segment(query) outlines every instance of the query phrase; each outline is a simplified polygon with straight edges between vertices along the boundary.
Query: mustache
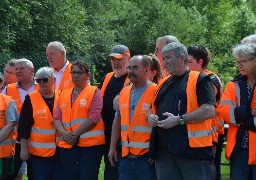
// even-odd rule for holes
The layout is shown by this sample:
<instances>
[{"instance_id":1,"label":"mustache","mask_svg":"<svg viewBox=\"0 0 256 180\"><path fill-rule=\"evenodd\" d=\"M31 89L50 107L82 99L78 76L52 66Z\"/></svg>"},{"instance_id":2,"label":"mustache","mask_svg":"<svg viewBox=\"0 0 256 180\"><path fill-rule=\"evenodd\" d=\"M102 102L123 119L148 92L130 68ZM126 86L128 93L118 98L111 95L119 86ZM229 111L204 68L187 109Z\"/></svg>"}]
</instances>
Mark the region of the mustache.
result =
<instances>
[{"instance_id":1,"label":"mustache","mask_svg":"<svg viewBox=\"0 0 256 180\"><path fill-rule=\"evenodd\" d=\"M137 79L137 75L133 74L134 73L129 73L128 76L129 78L132 77L136 79Z\"/></svg>"}]
</instances>

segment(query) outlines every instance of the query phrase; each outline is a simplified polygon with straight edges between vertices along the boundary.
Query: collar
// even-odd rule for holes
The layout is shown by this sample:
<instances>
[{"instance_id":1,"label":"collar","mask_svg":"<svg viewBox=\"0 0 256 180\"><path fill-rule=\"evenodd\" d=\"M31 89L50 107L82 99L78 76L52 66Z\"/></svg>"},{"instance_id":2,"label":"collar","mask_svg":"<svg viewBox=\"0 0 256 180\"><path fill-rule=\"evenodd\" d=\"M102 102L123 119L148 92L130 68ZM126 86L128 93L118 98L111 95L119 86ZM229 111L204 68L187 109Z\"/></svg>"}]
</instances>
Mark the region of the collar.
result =
<instances>
[{"instance_id":1,"label":"collar","mask_svg":"<svg viewBox=\"0 0 256 180\"><path fill-rule=\"evenodd\" d=\"M70 61L66 60L66 63L63 67L63 68L58 71L57 71L54 69L55 72L59 72L60 74L60 72L64 73L66 69L69 64L69 62Z\"/></svg>"}]
</instances>

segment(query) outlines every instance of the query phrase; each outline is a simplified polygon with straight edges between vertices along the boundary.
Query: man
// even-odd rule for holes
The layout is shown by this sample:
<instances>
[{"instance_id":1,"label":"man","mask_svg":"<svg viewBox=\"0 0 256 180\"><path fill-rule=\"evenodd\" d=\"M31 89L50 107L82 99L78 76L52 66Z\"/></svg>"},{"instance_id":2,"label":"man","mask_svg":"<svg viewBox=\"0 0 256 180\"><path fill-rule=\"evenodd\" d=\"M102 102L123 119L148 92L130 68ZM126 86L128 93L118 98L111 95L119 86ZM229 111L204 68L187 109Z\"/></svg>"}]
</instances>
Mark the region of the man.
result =
<instances>
[{"instance_id":1,"label":"man","mask_svg":"<svg viewBox=\"0 0 256 180\"><path fill-rule=\"evenodd\" d=\"M17 82L16 72L14 71L16 71L15 68L15 63L16 59L12 59L6 63L4 70L4 75L3 73L4 78L4 82L5 86L9 84Z\"/></svg>"},{"instance_id":2,"label":"man","mask_svg":"<svg viewBox=\"0 0 256 180\"><path fill-rule=\"evenodd\" d=\"M120 175L119 179L126 180L134 179L145 180L145 179L150 180L156 179L155 171L153 163L149 155L149 145L151 129L152 129L147 122L146 117L152 103L152 98L156 89L156 85L148 80L148 74L150 67L151 59L147 56L135 56L130 60L128 68L128 75L132 84L132 85L126 87L121 91L118 105L113 124L109 156L110 163L114 166L117 159L117 153L116 146L120 138L122 139L122 157L120 161L119 168Z\"/></svg>"},{"instance_id":3,"label":"man","mask_svg":"<svg viewBox=\"0 0 256 180\"><path fill-rule=\"evenodd\" d=\"M130 53L129 48L123 45L117 45L112 48L110 53L109 55L113 72L108 73L102 80L98 88L102 91L103 101L102 118L104 122L105 128L106 143L106 147L104 153L104 160L105 164L104 177L105 180L117 180L118 178L118 166L111 166L108 159L108 155L111 137L112 124L114 117L115 112L113 108L113 101L115 97L119 94L121 90L129 81L127 77L127 69L128 63L130 59Z\"/></svg>"},{"instance_id":4,"label":"man","mask_svg":"<svg viewBox=\"0 0 256 180\"><path fill-rule=\"evenodd\" d=\"M17 110L13 101L11 97L1 94L0 95L0 112L1 116L0 121L0 179L3 180L7 179L9 180L13 179L14 160L15 148L15 136L14 131L16 124L18 120Z\"/></svg>"},{"instance_id":5,"label":"man","mask_svg":"<svg viewBox=\"0 0 256 180\"><path fill-rule=\"evenodd\" d=\"M215 169L213 164L214 154L212 142L211 118L215 116L215 98L214 89L208 76L198 72L189 71L188 66L188 57L186 48L182 43L174 42L165 46L162 52L165 68L172 76L163 79L159 84L157 94L154 101L153 114L148 115L148 121L151 126L156 128L154 132L151 136L151 149L155 150L156 156L156 168L157 178L160 180L172 178L173 179L189 179L193 180L202 179L215 179Z\"/></svg>"},{"instance_id":6,"label":"man","mask_svg":"<svg viewBox=\"0 0 256 180\"><path fill-rule=\"evenodd\" d=\"M179 42L179 41L175 36L168 35L161 37L157 38L156 43L155 54L158 58L160 60L161 68L162 66L163 77L165 77L169 75L169 74L166 70L165 72L164 66L164 62L161 51L162 51L163 48L168 44L172 42Z\"/></svg>"},{"instance_id":7,"label":"man","mask_svg":"<svg viewBox=\"0 0 256 180\"><path fill-rule=\"evenodd\" d=\"M34 66L32 62L30 60L23 58L24 59L20 59L16 60L15 65L17 79L17 83L8 84L2 93L12 97L14 101L17 108L18 114L20 114L20 111L26 95L31 92L32 92L38 88L34 82ZM15 177L19 175L20 179L25 171L25 168L20 158L20 143L17 143L16 146L15 160L15 164L14 173ZM30 178L32 178L31 173L29 167L28 176ZM22 166L23 172L19 174L19 171L21 167L21 164Z\"/></svg>"},{"instance_id":8,"label":"man","mask_svg":"<svg viewBox=\"0 0 256 180\"><path fill-rule=\"evenodd\" d=\"M208 51L205 47L204 47L200 45L196 46L190 46L187 48L188 52L188 65L190 70L194 71L198 71L208 75L211 79L214 86L216 98L216 108L218 105L221 97L222 91L222 85L220 80L218 76L212 72L207 69L208 64L210 60L210 55ZM221 175L220 166L221 160L222 148L224 141L224 122L221 116L218 114L217 116L212 119L213 140L215 151L214 166L215 164L216 170L216 180L221 180Z\"/></svg>"},{"instance_id":9,"label":"man","mask_svg":"<svg viewBox=\"0 0 256 180\"><path fill-rule=\"evenodd\" d=\"M71 64L66 58L66 50L64 46L61 42L55 41L49 43L46 49L46 53L47 59L49 63L50 67L54 69L54 71L56 78L56 85L55 83L56 89L57 89L61 90L74 87L73 83L72 83L70 71L71 69Z\"/></svg>"}]
</instances>

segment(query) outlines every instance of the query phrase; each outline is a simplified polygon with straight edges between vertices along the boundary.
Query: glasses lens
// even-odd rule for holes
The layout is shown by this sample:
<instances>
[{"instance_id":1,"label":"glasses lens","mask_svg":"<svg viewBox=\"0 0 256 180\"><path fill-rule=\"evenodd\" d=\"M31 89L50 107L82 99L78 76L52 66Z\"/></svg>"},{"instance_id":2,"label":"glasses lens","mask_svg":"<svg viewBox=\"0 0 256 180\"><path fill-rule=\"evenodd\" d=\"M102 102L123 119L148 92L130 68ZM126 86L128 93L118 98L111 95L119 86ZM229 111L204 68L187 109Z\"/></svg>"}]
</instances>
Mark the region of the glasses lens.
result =
<instances>
[{"instance_id":1,"label":"glasses lens","mask_svg":"<svg viewBox=\"0 0 256 180\"><path fill-rule=\"evenodd\" d=\"M44 78L40 79L36 79L36 81L38 84L42 82L47 83L48 82L48 78Z\"/></svg>"}]
</instances>

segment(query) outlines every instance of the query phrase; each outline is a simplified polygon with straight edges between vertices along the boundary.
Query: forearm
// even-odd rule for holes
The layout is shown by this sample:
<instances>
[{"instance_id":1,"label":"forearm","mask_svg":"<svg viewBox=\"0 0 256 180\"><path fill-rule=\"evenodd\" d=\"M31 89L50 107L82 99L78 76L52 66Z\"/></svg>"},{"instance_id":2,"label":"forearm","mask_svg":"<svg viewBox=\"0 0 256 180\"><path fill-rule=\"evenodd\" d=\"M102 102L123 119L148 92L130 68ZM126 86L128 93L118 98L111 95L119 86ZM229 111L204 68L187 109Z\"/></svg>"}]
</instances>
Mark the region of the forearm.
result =
<instances>
[{"instance_id":1,"label":"forearm","mask_svg":"<svg viewBox=\"0 0 256 180\"><path fill-rule=\"evenodd\" d=\"M3 127L0 131L0 142L5 140L14 130L16 125L16 122L9 122L6 124L7 125Z\"/></svg>"},{"instance_id":2,"label":"forearm","mask_svg":"<svg viewBox=\"0 0 256 180\"><path fill-rule=\"evenodd\" d=\"M61 135L65 133L66 131L63 125L62 121L58 120L54 120L54 126L55 128Z\"/></svg>"},{"instance_id":3,"label":"forearm","mask_svg":"<svg viewBox=\"0 0 256 180\"><path fill-rule=\"evenodd\" d=\"M110 148L116 148L116 146L121 135L121 122L119 117L115 117L112 125L112 130L111 137Z\"/></svg>"},{"instance_id":4,"label":"forearm","mask_svg":"<svg viewBox=\"0 0 256 180\"><path fill-rule=\"evenodd\" d=\"M212 105L206 104L201 105L198 109L197 109L187 114L184 114L183 116L185 123L197 123L202 121L208 119L212 118L216 116L215 109L216 108Z\"/></svg>"},{"instance_id":5,"label":"forearm","mask_svg":"<svg viewBox=\"0 0 256 180\"><path fill-rule=\"evenodd\" d=\"M95 123L92 119L86 118L84 122L73 132L75 135L79 136L87 132L93 128L96 124Z\"/></svg>"},{"instance_id":6,"label":"forearm","mask_svg":"<svg viewBox=\"0 0 256 180\"><path fill-rule=\"evenodd\" d=\"M21 149L28 149L28 140L23 138L20 139Z\"/></svg>"}]
</instances>

